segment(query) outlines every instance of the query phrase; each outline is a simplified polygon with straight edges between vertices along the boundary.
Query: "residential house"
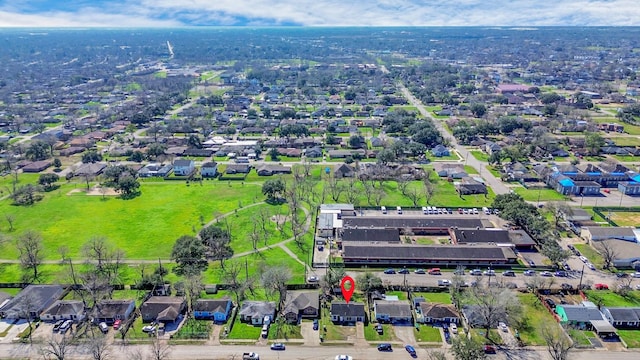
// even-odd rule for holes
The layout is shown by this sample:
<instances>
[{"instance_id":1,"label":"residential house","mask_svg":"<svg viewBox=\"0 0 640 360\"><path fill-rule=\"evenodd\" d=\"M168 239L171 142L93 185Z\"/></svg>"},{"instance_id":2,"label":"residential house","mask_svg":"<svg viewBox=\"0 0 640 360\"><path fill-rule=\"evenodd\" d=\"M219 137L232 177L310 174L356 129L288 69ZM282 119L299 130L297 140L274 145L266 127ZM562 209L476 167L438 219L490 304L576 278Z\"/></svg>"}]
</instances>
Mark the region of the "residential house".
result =
<instances>
[{"instance_id":1,"label":"residential house","mask_svg":"<svg viewBox=\"0 0 640 360\"><path fill-rule=\"evenodd\" d=\"M635 232L635 228L631 226L619 227L599 227L595 226L593 227L582 227L580 235L582 238L588 241L600 241L604 240L613 239L635 242L637 241Z\"/></svg>"},{"instance_id":2,"label":"residential house","mask_svg":"<svg viewBox=\"0 0 640 360\"><path fill-rule=\"evenodd\" d=\"M165 164L151 163L146 165L137 172L140 177L165 177L169 175L173 169L173 166L170 164Z\"/></svg>"},{"instance_id":3,"label":"residential house","mask_svg":"<svg viewBox=\"0 0 640 360\"><path fill-rule=\"evenodd\" d=\"M431 149L431 153L436 157L450 156L450 152L448 148L443 145L439 144L433 148Z\"/></svg>"},{"instance_id":4,"label":"residential house","mask_svg":"<svg viewBox=\"0 0 640 360\"><path fill-rule=\"evenodd\" d=\"M602 312L604 316L615 328L620 329L640 329L640 307L603 307Z\"/></svg>"},{"instance_id":5,"label":"residential house","mask_svg":"<svg viewBox=\"0 0 640 360\"><path fill-rule=\"evenodd\" d=\"M333 301L330 308L330 312L331 322L342 325L352 325L358 322L364 322L366 317L365 307L363 303L355 302L351 302L347 303L342 301Z\"/></svg>"},{"instance_id":6,"label":"residential house","mask_svg":"<svg viewBox=\"0 0 640 360\"><path fill-rule=\"evenodd\" d=\"M99 175L106 169L107 165L103 163L87 163L79 166L74 172L74 176L87 176L94 177Z\"/></svg>"},{"instance_id":7,"label":"residential house","mask_svg":"<svg viewBox=\"0 0 640 360\"><path fill-rule=\"evenodd\" d=\"M464 166L460 164L452 164L434 163L434 171L441 177L446 177L456 179L460 179L468 176L467 172L464 170Z\"/></svg>"},{"instance_id":8,"label":"residential house","mask_svg":"<svg viewBox=\"0 0 640 360\"><path fill-rule=\"evenodd\" d=\"M278 174L289 174L292 172L291 167L274 164L262 164L256 168L256 171L259 176L270 176Z\"/></svg>"},{"instance_id":9,"label":"residential house","mask_svg":"<svg viewBox=\"0 0 640 360\"><path fill-rule=\"evenodd\" d=\"M487 317L483 315L484 313L482 307L478 305L464 305L461 312L467 323L470 327L475 328L485 328L488 326L492 328L496 328L499 322L508 322L508 317L504 309L495 309L495 313L489 319L491 323L487 325Z\"/></svg>"},{"instance_id":10,"label":"residential house","mask_svg":"<svg viewBox=\"0 0 640 360\"><path fill-rule=\"evenodd\" d=\"M152 296L140 306L140 311L143 322L150 322L154 321L168 323L174 322L180 318L186 307L186 302L183 297L167 296Z\"/></svg>"},{"instance_id":11,"label":"residential house","mask_svg":"<svg viewBox=\"0 0 640 360\"><path fill-rule=\"evenodd\" d=\"M618 183L618 191L625 195L640 195L640 182L632 181L628 181L630 182L622 182Z\"/></svg>"},{"instance_id":12,"label":"residential house","mask_svg":"<svg viewBox=\"0 0 640 360\"><path fill-rule=\"evenodd\" d=\"M96 304L91 315L94 323L104 322L111 325L116 320L127 321L135 310L135 300L102 300Z\"/></svg>"},{"instance_id":13,"label":"residential house","mask_svg":"<svg viewBox=\"0 0 640 360\"><path fill-rule=\"evenodd\" d=\"M195 319L211 319L217 323L222 323L226 322L231 312L233 305L231 299L198 299L195 304L193 309Z\"/></svg>"},{"instance_id":14,"label":"residential house","mask_svg":"<svg viewBox=\"0 0 640 360\"><path fill-rule=\"evenodd\" d=\"M37 161L31 162L22 167L22 171L28 173L37 173L45 170L51 166L52 166L53 162L50 160L40 160L42 161Z\"/></svg>"},{"instance_id":15,"label":"residential house","mask_svg":"<svg viewBox=\"0 0 640 360\"><path fill-rule=\"evenodd\" d=\"M490 142L485 143L483 149L486 153L490 155L494 153L494 152L498 152L501 151L502 147L496 143L492 142L488 141Z\"/></svg>"},{"instance_id":16,"label":"residential house","mask_svg":"<svg viewBox=\"0 0 640 360\"><path fill-rule=\"evenodd\" d=\"M417 320L415 321L422 323L459 323L460 319L460 315L452 304L444 304L436 303L420 302L416 308Z\"/></svg>"},{"instance_id":17,"label":"residential house","mask_svg":"<svg viewBox=\"0 0 640 360\"><path fill-rule=\"evenodd\" d=\"M77 323L85 320L87 316L83 302L74 300L57 300L40 314L40 319L44 321L49 321L54 322L60 320L71 320Z\"/></svg>"},{"instance_id":18,"label":"residential house","mask_svg":"<svg viewBox=\"0 0 640 360\"><path fill-rule=\"evenodd\" d=\"M354 177L356 173L354 168L346 164L340 164L334 171L334 177L337 178L349 178Z\"/></svg>"},{"instance_id":19,"label":"residential house","mask_svg":"<svg viewBox=\"0 0 640 360\"><path fill-rule=\"evenodd\" d=\"M23 319L29 317L33 319L38 318L41 313L56 301L62 297L64 290L61 285L29 285L21 291L11 300L0 309L0 317L11 319Z\"/></svg>"},{"instance_id":20,"label":"residential house","mask_svg":"<svg viewBox=\"0 0 640 360\"><path fill-rule=\"evenodd\" d=\"M213 150L211 149L188 148L182 152L181 155L184 156L203 157L208 158L206 157L211 157L213 154Z\"/></svg>"},{"instance_id":21,"label":"residential house","mask_svg":"<svg viewBox=\"0 0 640 360\"><path fill-rule=\"evenodd\" d=\"M267 317L273 320L275 315L276 306L275 302L255 301L244 301L238 314L241 322L249 323L255 325L262 325L265 317Z\"/></svg>"},{"instance_id":22,"label":"residential house","mask_svg":"<svg viewBox=\"0 0 640 360\"><path fill-rule=\"evenodd\" d=\"M318 318L320 309L319 306L319 294L315 291L287 291L284 303L284 309L281 311L288 323L298 324L302 318Z\"/></svg>"},{"instance_id":23,"label":"residential house","mask_svg":"<svg viewBox=\"0 0 640 360\"><path fill-rule=\"evenodd\" d=\"M485 184L471 177L463 177L460 182L455 182L454 186L457 192L461 195L484 194L489 193Z\"/></svg>"},{"instance_id":24,"label":"residential house","mask_svg":"<svg viewBox=\"0 0 640 360\"><path fill-rule=\"evenodd\" d=\"M226 175L227 174L247 174L249 173L251 169L251 165L249 164L228 164L225 170Z\"/></svg>"},{"instance_id":25,"label":"residential house","mask_svg":"<svg viewBox=\"0 0 640 360\"><path fill-rule=\"evenodd\" d=\"M358 156L363 159L366 155L366 151L362 149L355 149L353 150L330 150L327 152L329 156L330 159L343 159L349 157L353 157Z\"/></svg>"},{"instance_id":26,"label":"residential house","mask_svg":"<svg viewBox=\"0 0 640 360\"><path fill-rule=\"evenodd\" d=\"M208 178L212 178L217 176L218 172L218 164L215 162L205 162L201 167L200 172L202 177Z\"/></svg>"},{"instance_id":27,"label":"residential house","mask_svg":"<svg viewBox=\"0 0 640 360\"><path fill-rule=\"evenodd\" d=\"M305 151L305 156L309 158L319 158L323 156L323 152L321 148L319 147L311 147L313 148L307 149Z\"/></svg>"},{"instance_id":28,"label":"residential house","mask_svg":"<svg viewBox=\"0 0 640 360\"><path fill-rule=\"evenodd\" d=\"M410 305L407 301L398 301L376 300L374 303L374 309L375 319L379 322L397 324L410 324L414 322Z\"/></svg>"},{"instance_id":29,"label":"residential house","mask_svg":"<svg viewBox=\"0 0 640 360\"><path fill-rule=\"evenodd\" d=\"M600 310L595 305L591 304L569 305L562 304L560 305L556 305L555 311L559 318L561 323L580 329L591 329L591 321L598 320L606 320Z\"/></svg>"},{"instance_id":30,"label":"residential house","mask_svg":"<svg viewBox=\"0 0 640 360\"><path fill-rule=\"evenodd\" d=\"M193 160L183 159L178 159L173 162L173 170L175 175L178 176L190 176L195 170L195 163Z\"/></svg>"}]
</instances>

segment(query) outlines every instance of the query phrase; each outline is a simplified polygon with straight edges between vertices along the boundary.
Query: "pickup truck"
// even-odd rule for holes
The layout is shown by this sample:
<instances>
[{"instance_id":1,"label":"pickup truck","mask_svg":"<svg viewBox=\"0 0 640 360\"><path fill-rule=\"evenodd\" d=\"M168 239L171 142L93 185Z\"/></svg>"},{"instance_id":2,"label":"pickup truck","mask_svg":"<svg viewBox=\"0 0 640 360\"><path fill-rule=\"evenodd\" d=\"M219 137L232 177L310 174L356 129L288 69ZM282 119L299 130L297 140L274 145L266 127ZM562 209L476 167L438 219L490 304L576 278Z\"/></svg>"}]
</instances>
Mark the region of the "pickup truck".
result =
<instances>
[{"instance_id":1,"label":"pickup truck","mask_svg":"<svg viewBox=\"0 0 640 360\"><path fill-rule=\"evenodd\" d=\"M258 360L260 359L258 354L254 352L244 352L243 355L242 359L245 360Z\"/></svg>"}]
</instances>

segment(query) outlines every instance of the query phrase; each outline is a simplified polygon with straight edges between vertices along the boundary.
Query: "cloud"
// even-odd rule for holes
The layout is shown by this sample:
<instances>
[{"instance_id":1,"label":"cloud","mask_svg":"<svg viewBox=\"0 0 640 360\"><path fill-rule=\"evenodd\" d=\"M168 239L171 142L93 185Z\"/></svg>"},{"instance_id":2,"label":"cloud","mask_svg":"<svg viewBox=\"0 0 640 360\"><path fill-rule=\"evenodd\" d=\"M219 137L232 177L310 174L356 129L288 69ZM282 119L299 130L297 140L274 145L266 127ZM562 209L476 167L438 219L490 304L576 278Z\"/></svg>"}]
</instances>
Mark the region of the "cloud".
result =
<instances>
[{"instance_id":1,"label":"cloud","mask_svg":"<svg viewBox=\"0 0 640 360\"><path fill-rule=\"evenodd\" d=\"M525 0L451 0L447 1L425 0L270 0L136 0L81 0L66 2L55 0L0 0L0 27L54 27L58 26L133 27L160 26L228 26L257 25L273 26L284 25L319 26L573 26L640 25L640 3L636 0L557 0L548 2Z\"/></svg>"}]
</instances>

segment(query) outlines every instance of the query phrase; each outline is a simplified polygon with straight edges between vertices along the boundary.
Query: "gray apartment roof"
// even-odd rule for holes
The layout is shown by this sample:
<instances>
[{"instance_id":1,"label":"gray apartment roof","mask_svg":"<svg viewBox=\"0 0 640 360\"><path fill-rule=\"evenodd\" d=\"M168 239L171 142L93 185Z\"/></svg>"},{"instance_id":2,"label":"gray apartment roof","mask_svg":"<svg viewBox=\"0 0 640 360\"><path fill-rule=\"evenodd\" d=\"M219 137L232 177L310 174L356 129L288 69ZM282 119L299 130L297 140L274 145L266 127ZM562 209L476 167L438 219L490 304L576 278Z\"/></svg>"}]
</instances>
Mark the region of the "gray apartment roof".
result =
<instances>
[{"instance_id":1,"label":"gray apartment roof","mask_svg":"<svg viewBox=\"0 0 640 360\"><path fill-rule=\"evenodd\" d=\"M321 204L320 207L321 212L324 210L328 211L349 210L354 210L354 205L352 204Z\"/></svg>"},{"instance_id":2,"label":"gray apartment roof","mask_svg":"<svg viewBox=\"0 0 640 360\"><path fill-rule=\"evenodd\" d=\"M601 238L607 238L628 237L635 236L634 229L633 227L587 227L588 231L590 232L592 237Z\"/></svg>"},{"instance_id":3,"label":"gray apartment roof","mask_svg":"<svg viewBox=\"0 0 640 360\"><path fill-rule=\"evenodd\" d=\"M377 244L348 244L343 244L343 258L348 259L361 259L368 260L372 259L401 260L424 260L457 261L469 260L478 261L502 261L515 257L512 250L503 247L491 246L438 245L422 245L400 244L389 245Z\"/></svg>"},{"instance_id":4,"label":"gray apartment roof","mask_svg":"<svg viewBox=\"0 0 640 360\"><path fill-rule=\"evenodd\" d=\"M65 315L80 314L84 312L84 305L82 301L70 300L56 300L53 304L43 311L43 314L56 315Z\"/></svg>"},{"instance_id":5,"label":"gray apartment roof","mask_svg":"<svg viewBox=\"0 0 640 360\"><path fill-rule=\"evenodd\" d=\"M225 313L228 305L231 300L229 299L198 299L194 306L194 311L220 312Z\"/></svg>"},{"instance_id":6,"label":"gray apartment roof","mask_svg":"<svg viewBox=\"0 0 640 360\"><path fill-rule=\"evenodd\" d=\"M511 242L508 230L494 229L489 230L485 229L467 228L452 229L452 231L458 243L498 243L507 244Z\"/></svg>"},{"instance_id":7,"label":"gray apartment roof","mask_svg":"<svg viewBox=\"0 0 640 360\"><path fill-rule=\"evenodd\" d=\"M640 321L640 308L638 307L633 308L627 307L607 307L602 310L607 310L611 316L613 321L636 322Z\"/></svg>"},{"instance_id":8,"label":"gray apartment roof","mask_svg":"<svg viewBox=\"0 0 640 360\"><path fill-rule=\"evenodd\" d=\"M105 300L97 303L93 311L93 317L100 318L113 318L117 315L121 314L125 314L131 304L135 300Z\"/></svg>"},{"instance_id":9,"label":"gray apartment roof","mask_svg":"<svg viewBox=\"0 0 640 360\"><path fill-rule=\"evenodd\" d=\"M400 233L399 229L382 229L352 228L344 229L342 235L342 242L351 241L378 242L387 242L385 243L394 242L400 242Z\"/></svg>"},{"instance_id":10,"label":"gray apartment roof","mask_svg":"<svg viewBox=\"0 0 640 360\"><path fill-rule=\"evenodd\" d=\"M566 315L568 321L587 322L593 320L604 320L602 313L596 308L590 307L586 307L582 305L557 305L563 308Z\"/></svg>"},{"instance_id":11,"label":"gray apartment roof","mask_svg":"<svg viewBox=\"0 0 640 360\"><path fill-rule=\"evenodd\" d=\"M29 299L31 309L36 310L39 312L43 310L45 306L58 299L63 294L64 290L61 285L29 285L21 291L0 310L4 314L21 312L27 298Z\"/></svg>"},{"instance_id":12,"label":"gray apartment roof","mask_svg":"<svg viewBox=\"0 0 640 360\"><path fill-rule=\"evenodd\" d=\"M388 216L369 216L343 217L343 228L353 227L364 228L396 228L400 229L409 228L452 228L456 227L463 228L488 228L493 227L492 223L486 219L453 217L430 217L424 216L420 217L402 216L403 215L395 216L390 215Z\"/></svg>"},{"instance_id":13,"label":"gray apartment roof","mask_svg":"<svg viewBox=\"0 0 640 360\"><path fill-rule=\"evenodd\" d=\"M344 316L352 316L350 317L359 316L365 316L365 309L363 303L353 302L348 303L335 301L331 303L331 309L330 311L331 315Z\"/></svg>"},{"instance_id":14,"label":"gray apartment roof","mask_svg":"<svg viewBox=\"0 0 640 360\"><path fill-rule=\"evenodd\" d=\"M374 306L376 314L386 314L392 317L411 317L412 314L410 304L406 301L395 301L375 300Z\"/></svg>"}]
</instances>

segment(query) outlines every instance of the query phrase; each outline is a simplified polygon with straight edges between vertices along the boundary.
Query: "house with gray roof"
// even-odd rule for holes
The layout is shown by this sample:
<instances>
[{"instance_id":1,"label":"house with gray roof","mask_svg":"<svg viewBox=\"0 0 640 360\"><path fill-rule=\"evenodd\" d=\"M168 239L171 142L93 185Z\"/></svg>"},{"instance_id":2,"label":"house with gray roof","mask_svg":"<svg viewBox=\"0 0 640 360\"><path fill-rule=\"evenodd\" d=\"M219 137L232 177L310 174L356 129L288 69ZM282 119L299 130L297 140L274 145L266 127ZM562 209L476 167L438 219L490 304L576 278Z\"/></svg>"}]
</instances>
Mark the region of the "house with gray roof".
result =
<instances>
[{"instance_id":1,"label":"house with gray roof","mask_svg":"<svg viewBox=\"0 0 640 360\"><path fill-rule=\"evenodd\" d=\"M376 300L374 303L374 312L376 321L384 323L401 324L413 324L413 317L410 305L408 301L399 301Z\"/></svg>"},{"instance_id":2,"label":"house with gray roof","mask_svg":"<svg viewBox=\"0 0 640 360\"><path fill-rule=\"evenodd\" d=\"M562 305L556 305L555 311L559 318L561 323L566 324L581 329L591 329L591 321L606 320L604 316L596 306L583 304L577 305Z\"/></svg>"},{"instance_id":3,"label":"house with gray roof","mask_svg":"<svg viewBox=\"0 0 640 360\"><path fill-rule=\"evenodd\" d=\"M640 307L603 307L602 312L604 316L615 328L620 329L640 329Z\"/></svg>"},{"instance_id":4,"label":"house with gray roof","mask_svg":"<svg viewBox=\"0 0 640 360\"><path fill-rule=\"evenodd\" d=\"M635 232L635 228L630 226L618 227L590 227L582 227L581 230L580 236L584 239L588 241L599 241L612 239L628 241L633 242L637 242L637 237Z\"/></svg>"},{"instance_id":5,"label":"house with gray roof","mask_svg":"<svg viewBox=\"0 0 640 360\"><path fill-rule=\"evenodd\" d=\"M62 286L58 285L29 285L21 291L11 300L4 305L0 310L0 317L11 319L24 319L28 317L35 319L39 317L42 312L63 296L64 290Z\"/></svg>"},{"instance_id":6,"label":"house with gray roof","mask_svg":"<svg viewBox=\"0 0 640 360\"><path fill-rule=\"evenodd\" d=\"M95 306L91 315L95 324L102 322L109 324L113 324L117 320L125 321L130 318L135 309L135 300L104 300L97 302L96 306Z\"/></svg>"},{"instance_id":7,"label":"house with gray roof","mask_svg":"<svg viewBox=\"0 0 640 360\"><path fill-rule=\"evenodd\" d=\"M154 321L168 323L174 322L180 319L186 307L186 302L184 298L172 296L152 296L140 306L140 311L143 322L150 322Z\"/></svg>"},{"instance_id":8,"label":"house with gray roof","mask_svg":"<svg viewBox=\"0 0 640 360\"><path fill-rule=\"evenodd\" d=\"M330 316L333 323L344 325L352 325L358 322L364 322L366 318L366 315L364 303L355 302L351 302L347 303L343 301L332 301L330 309Z\"/></svg>"},{"instance_id":9,"label":"house with gray roof","mask_svg":"<svg viewBox=\"0 0 640 360\"><path fill-rule=\"evenodd\" d=\"M74 300L57 300L40 314L40 319L44 321L49 321L53 322L61 320L71 320L77 323L85 320L87 316L83 302Z\"/></svg>"},{"instance_id":10,"label":"house with gray roof","mask_svg":"<svg viewBox=\"0 0 640 360\"><path fill-rule=\"evenodd\" d=\"M288 323L297 324L304 318L318 318L320 309L319 304L319 295L317 291L287 291L283 309L281 312Z\"/></svg>"},{"instance_id":11,"label":"house with gray roof","mask_svg":"<svg viewBox=\"0 0 640 360\"><path fill-rule=\"evenodd\" d=\"M275 314L276 306L275 302L257 301L244 301L242 304L238 314L241 322L249 323L255 325L262 325L265 317L269 317L273 321Z\"/></svg>"}]
</instances>

